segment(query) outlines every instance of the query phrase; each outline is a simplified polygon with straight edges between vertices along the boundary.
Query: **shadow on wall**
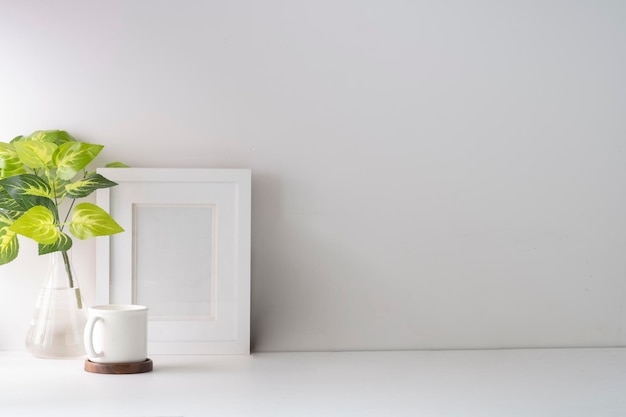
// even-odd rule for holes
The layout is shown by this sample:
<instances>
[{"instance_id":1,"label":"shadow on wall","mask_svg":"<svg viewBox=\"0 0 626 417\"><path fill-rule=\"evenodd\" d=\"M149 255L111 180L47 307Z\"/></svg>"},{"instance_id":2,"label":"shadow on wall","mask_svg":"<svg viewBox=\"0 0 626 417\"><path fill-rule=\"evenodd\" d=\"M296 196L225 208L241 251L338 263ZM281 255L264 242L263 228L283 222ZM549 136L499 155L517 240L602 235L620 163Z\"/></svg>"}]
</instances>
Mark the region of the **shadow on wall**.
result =
<instances>
[{"instance_id":1,"label":"shadow on wall","mask_svg":"<svg viewBox=\"0 0 626 417\"><path fill-rule=\"evenodd\" d=\"M367 226L359 223L345 213L294 213L285 211L285 185L279 176L256 171L252 175L252 266L251 335L252 351L356 350L372 348L386 350L397 349L397 337L415 340L415 333L429 333L438 330L433 328L416 328L411 320L402 321L397 318L417 314L427 318L428 312L415 305L415 280L390 280L382 256L371 255L381 252L381 241L374 236L355 246L353 239L368 235Z\"/></svg>"}]
</instances>

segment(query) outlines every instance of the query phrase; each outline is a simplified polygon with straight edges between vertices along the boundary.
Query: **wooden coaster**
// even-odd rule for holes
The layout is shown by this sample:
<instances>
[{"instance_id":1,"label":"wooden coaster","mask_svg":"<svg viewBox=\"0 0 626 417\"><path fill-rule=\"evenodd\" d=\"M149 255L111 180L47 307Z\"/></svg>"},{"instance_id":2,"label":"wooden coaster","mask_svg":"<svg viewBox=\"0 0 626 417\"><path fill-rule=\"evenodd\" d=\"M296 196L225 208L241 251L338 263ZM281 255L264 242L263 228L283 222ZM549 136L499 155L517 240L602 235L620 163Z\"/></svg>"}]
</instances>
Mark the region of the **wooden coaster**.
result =
<instances>
[{"instance_id":1,"label":"wooden coaster","mask_svg":"<svg viewBox=\"0 0 626 417\"><path fill-rule=\"evenodd\" d=\"M113 363L101 363L93 362L88 359L85 360L84 369L87 372L103 374L132 374L149 372L153 370L153 364L152 360L148 358L145 361L133 363L123 363L119 364Z\"/></svg>"}]
</instances>

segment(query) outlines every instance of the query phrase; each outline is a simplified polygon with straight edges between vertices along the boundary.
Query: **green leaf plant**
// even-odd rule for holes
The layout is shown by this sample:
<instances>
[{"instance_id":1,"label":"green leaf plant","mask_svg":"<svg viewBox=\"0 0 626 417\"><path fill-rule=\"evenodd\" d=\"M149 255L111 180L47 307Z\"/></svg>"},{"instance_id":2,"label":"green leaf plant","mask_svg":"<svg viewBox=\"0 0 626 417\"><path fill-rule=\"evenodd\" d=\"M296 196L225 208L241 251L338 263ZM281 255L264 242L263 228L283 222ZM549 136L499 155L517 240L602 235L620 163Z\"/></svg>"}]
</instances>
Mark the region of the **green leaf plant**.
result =
<instances>
[{"instance_id":1,"label":"green leaf plant","mask_svg":"<svg viewBox=\"0 0 626 417\"><path fill-rule=\"evenodd\" d=\"M62 251L71 287L73 283L67 252L72 246L72 236L80 240L119 233L124 230L109 214L95 204L84 202L74 205L77 199L86 197L98 189L111 187L117 184L94 172L88 172L87 167L102 150L104 146L78 141L67 132L58 130L45 131L41 130L27 136L18 136L8 143L0 142L0 265L9 263L17 257L19 250L18 234L38 242L38 255ZM67 200L72 200L66 213L60 214L61 204ZM124 163L114 162L106 167L126 167Z\"/></svg>"}]
</instances>

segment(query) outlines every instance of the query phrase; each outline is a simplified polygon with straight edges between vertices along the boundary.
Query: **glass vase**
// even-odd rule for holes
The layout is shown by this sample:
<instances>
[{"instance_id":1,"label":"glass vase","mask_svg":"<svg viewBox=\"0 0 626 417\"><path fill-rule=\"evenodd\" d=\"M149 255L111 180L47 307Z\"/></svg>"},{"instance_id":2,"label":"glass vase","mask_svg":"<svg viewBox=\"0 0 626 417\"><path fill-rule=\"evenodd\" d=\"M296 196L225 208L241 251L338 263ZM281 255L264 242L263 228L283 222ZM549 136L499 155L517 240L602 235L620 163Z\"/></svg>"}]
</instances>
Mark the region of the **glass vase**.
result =
<instances>
[{"instance_id":1,"label":"glass vase","mask_svg":"<svg viewBox=\"0 0 626 417\"><path fill-rule=\"evenodd\" d=\"M26 338L26 349L34 356L42 358L71 358L85 355L83 339L83 333L87 315L76 276L71 262L71 258L68 252L54 252L47 255L49 259L49 268L39 295Z\"/></svg>"}]
</instances>

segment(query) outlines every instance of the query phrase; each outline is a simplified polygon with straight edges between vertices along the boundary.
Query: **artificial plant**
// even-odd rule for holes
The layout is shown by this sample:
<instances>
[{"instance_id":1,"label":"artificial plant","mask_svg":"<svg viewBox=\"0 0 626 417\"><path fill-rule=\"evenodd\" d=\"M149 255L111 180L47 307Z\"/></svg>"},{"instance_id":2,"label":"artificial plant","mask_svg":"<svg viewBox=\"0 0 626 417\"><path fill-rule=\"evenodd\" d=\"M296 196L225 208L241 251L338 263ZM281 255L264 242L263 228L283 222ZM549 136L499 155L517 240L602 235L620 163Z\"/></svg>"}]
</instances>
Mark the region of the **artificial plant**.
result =
<instances>
[{"instance_id":1,"label":"artificial plant","mask_svg":"<svg viewBox=\"0 0 626 417\"><path fill-rule=\"evenodd\" d=\"M72 283L67 252L72 246L72 238L85 239L122 232L123 228L106 212L96 205L88 202L75 204L76 200L86 197L96 190L118 185L95 172L88 171L87 166L102 150L103 146L79 141L64 131L53 130L49 131L37 131L28 136L19 136L8 142L0 142L0 265L11 262L17 257L19 250L18 234L37 241L39 255L61 251ZM60 213L61 205L67 199L72 201L66 213ZM119 163L113 163L106 166L122 167L126 165Z\"/></svg>"}]
</instances>

